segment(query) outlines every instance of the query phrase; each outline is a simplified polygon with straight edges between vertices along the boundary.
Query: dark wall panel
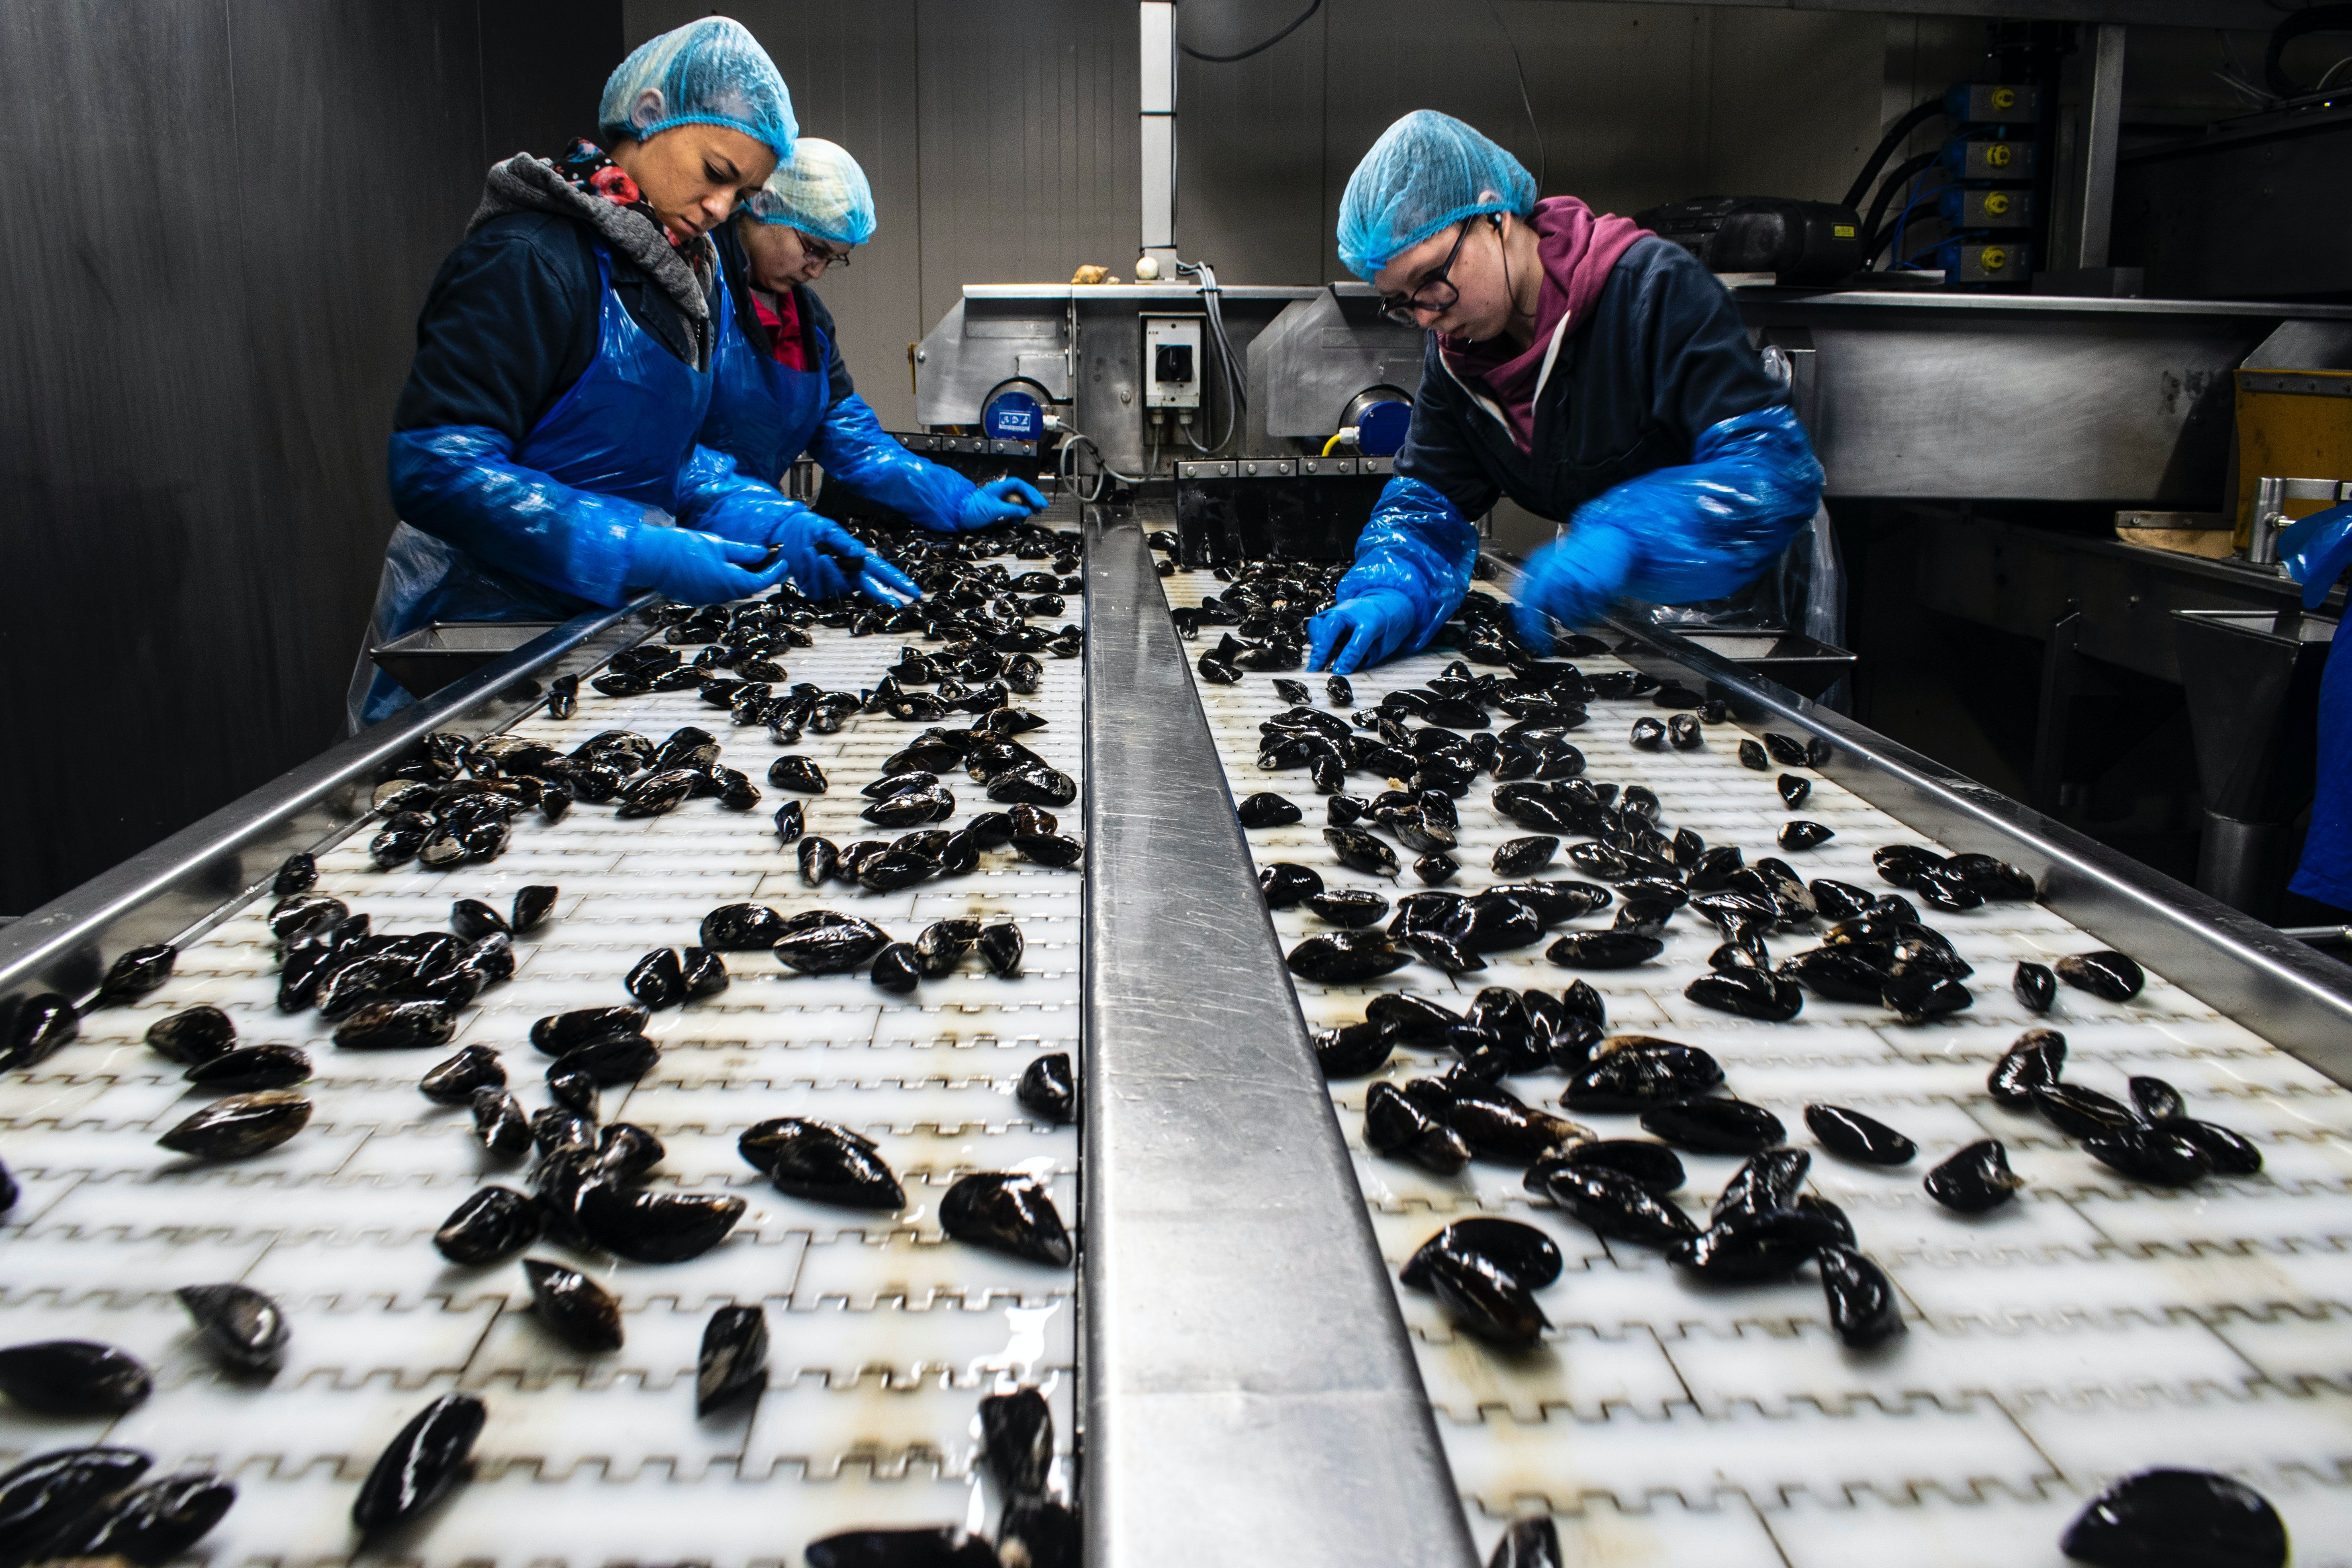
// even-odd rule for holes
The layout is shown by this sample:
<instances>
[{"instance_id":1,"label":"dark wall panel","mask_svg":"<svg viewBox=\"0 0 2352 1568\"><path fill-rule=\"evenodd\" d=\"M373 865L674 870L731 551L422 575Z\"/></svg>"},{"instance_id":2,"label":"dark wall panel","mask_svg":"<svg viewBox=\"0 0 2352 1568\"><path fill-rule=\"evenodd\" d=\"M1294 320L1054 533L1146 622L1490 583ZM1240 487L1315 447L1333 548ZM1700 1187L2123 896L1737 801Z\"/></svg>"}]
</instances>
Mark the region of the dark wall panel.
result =
<instances>
[{"instance_id":1,"label":"dark wall panel","mask_svg":"<svg viewBox=\"0 0 2352 1568\"><path fill-rule=\"evenodd\" d=\"M638 37L625 35L623 0L578 0L559 7L545 0L479 0L479 109L484 167L520 151L551 156L575 138L596 139L596 109L604 82Z\"/></svg>"},{"instance_id":2,"label":"dark wall panel","mask_svg":"<svg viewBox=\"0 0 2352 1568\"><path fill-rule=\"evenodd\" d=\"M1213 262L1222 283L1286 285L1324 281L1339 274L1321 196L1328 152L1323 133L1327 104L1324 75L1334 5L1328 3L1297 31L1252 58L1226 65L1181 57L1179 64L1177 243L1181 256ZM1293 17L1250 0L1189 0L1177 11L1180 41L1208 53L1234 53L1259 43Z\"/></svg>"}]
</instances>

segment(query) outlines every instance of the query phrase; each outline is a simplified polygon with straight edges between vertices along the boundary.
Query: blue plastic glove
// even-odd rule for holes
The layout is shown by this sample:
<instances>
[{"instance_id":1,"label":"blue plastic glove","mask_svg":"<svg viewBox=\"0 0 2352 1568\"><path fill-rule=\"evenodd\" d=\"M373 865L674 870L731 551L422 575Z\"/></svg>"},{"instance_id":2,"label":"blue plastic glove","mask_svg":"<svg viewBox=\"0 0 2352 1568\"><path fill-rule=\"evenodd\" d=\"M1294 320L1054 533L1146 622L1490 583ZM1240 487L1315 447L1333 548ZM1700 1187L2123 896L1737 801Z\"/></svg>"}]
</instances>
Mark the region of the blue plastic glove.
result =
<instances>
[{"instance_id":1,"label":"blue plastic glove","mask_svg":"<svg viewBox=\"0 0 2352 1568\"><path fill-rule=\"evenodd\" d=\"M1354 565L1336 588L1339 610L1367 594L1384 592L1404 601L1410 617L1402 632L1376 653L1368 642L1364 651L1348 669L1424 646L1459 607L1470 581L1477 553L1477 534L1444 495L1423 481L1402 476L1390 479L1358 539ZM1383 612L1383 621L1392 618L1393 610Z\"/></svg>"},{"instance_id":2,"label":"blue plastic glove","mask_svg":"<svg viewBox=\"0 0 2352 1568\"><path fill-rule=\"evenodd\" d=\"M644 527L634 536L628 577L631 583L657 590L674 601L696 605L725 602L752 596L774 585L786 570L782 558L764 567L760 565L771 553L769 547L727 540L707 533L678 528Z\"/></svg>"},{"instance_id":3,"label":"blue plastic glove","mask_svg":"<svg viewBox=\"0 0 2352 1568\"><path fill-rule=\"evenodd\" d=\"M853 586L868 598L886 603L900 603L922 597L919 587L896 568L832 521L804 509L784 521L775 537L795 585L811 599L828 600L848 592Z\"/></svg>"},{"instance_id":4,"label":"blue plastic glove","mask_svg":"<svg viewBox=\"0 0 2352 1568\"><path fill-rule=\"evenodd\" d=\"M577 489L512 460L513 442L488 427L450 426L394 433L388 444L388 485L398 513L411 527L502 570L595 603L614 607L623 603L634 538L645 527L649 507L624 498Z\"/></svg>"},{"instance_id":5,"label":"blue plastic glove","mask_svg":"<svg viewBox=\"0 0 2352 1568\"><path fill-rule=\"evenodd\" d=\"M1047 504L1043 495L1033 486L1019 478L1009 476L976 487L961 505L956 525L959 530L971 531L1022 518L1044 509Z\"/></svg>"},{"instance_id":6,"label":"blue plastic glove","mask_svg":"<svg viewBox=\"0 0 2352 1568\"><path fill-rule=\"evenodd\" d=\"M912 453L881 428L880 422L861 396L852 393L838 400L828 409L807 451L823 468L827 485L839 484L859 497L886 506L931 532L958 532L965 504L978 486L956 471L935 465Z\"/></svg>"},{"instance_id":7,"label":"blue plastic glove","mask_svg":"<svg viewBox=\"0 0 2352 1568\"><path fill-rule=\"evenodd\" d=\"M1751 582L1809 522L1820 501L1824 477L1800 422L1785 405L1772 405L1720 422L1699 434L1690 464L1659 469L1618 485L1577 510L1569 535L1533 558L1513 616L1521 639L1540 651L1551 645L1544 615L1570 624L1590 622L1617 596L1662 604L1691 603L1724 597Z\"/></svg>"},{"instance_id":8,"label":"blue plastic glove","mask_svg":"<svg viewBox=\"0 0 2352 1568\"><path fill-rule=\"evenodd\" d=\"M1307 668L1318 670L1328 668L1337 674L1349 674L1367 664L1380 663L1399 650L1412 635L1420 621L1414 604L1405 594L1389 590L1371 590L1344 600L1307 622L1310 643Z\"/></svg>"},{"instance_id":9,"label":"blue plastic glove","mask_svg":"<svg viewBox=\"0 0 2352 1568\"><path fill-rule=\"evenodd\" d=\"M2319 609L2338 578L2352 565L2352 503L2344 504L2303 517L2280 533L2277 552L2290 577L2304 587L2303 604L2305 609Z\"/></svg>"}]
</instances>

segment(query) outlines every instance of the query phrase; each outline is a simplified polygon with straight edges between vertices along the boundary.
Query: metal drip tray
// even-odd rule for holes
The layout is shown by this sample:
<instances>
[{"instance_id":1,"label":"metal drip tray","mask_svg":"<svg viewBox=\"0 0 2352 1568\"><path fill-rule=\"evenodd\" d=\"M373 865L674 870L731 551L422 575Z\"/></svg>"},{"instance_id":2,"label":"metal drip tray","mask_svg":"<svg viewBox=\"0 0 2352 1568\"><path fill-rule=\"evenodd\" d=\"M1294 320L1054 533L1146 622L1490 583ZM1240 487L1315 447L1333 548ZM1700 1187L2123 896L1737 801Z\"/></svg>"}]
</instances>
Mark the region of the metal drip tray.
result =
<instances>
[{"instance_id":1,"label":"metal drip tray","mask_svg":"<svg viewBox=\"0 0 2352 1568\"><path fill-rule=\"evenodd\" d=\"M1770 631L1701 631L1682 633L1687 640L1758 674L1807 696L1818 697L1851 670L1857 656L1853 653L1797 633Z\"/></svg>"},{"instance_id":2,"label":"metal drip tray","mask_svg":"<svg viewBox=\"0 0 2352 1568\"><path fill-rule=\"evenodd\" d=\"M369 649L370 658L417 698L427 697L555 629L556 622L438 622Z\"/></svg>"}]
</instances>

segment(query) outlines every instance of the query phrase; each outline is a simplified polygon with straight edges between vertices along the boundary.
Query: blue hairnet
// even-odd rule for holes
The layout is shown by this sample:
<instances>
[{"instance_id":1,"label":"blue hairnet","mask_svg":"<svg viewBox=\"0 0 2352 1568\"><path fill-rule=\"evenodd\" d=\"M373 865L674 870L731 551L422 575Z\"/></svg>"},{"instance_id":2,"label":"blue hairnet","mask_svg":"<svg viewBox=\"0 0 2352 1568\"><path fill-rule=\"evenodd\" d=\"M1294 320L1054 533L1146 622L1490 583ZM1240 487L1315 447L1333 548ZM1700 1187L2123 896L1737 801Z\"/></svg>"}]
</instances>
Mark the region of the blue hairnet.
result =
<instances>
[{"instance_id":1,"label":"blue hairnet","mask_svg":"<svg viewBox=\"0 0 2352 1568\"><path fill-rule=\"evenodd\" d=\"M877 214L869 183L855 159L838 144L817 137L800 138L789 160L782 162L747 205L751 216L759 223L788 225L800 232L842 246L866 244L877 229Z\"/></svg>"},{"instance_id":2,"label":"blue hairnet","mask_svg":"<svg viewBox=\"0 0 2352 1568\"><path fill-rule=\"evenodd\" d=\"M714 124L738 130L772 148L781 163L792 158L798 131L788 89L769 57L748 29L731 19L713 16L651 38L630 54L607 80L599 107L599 128L604 138L645 139L684 124Z\"/></svg>"},{"instance_id":3,"label":"blue hairnet","mask_svg":"<svg viewBox=\"0 0 2352 1568\"><path fill-rule=\"evenodd\" d=\"M1538 197L1533 178L1511 154L1466 123L1434 110L1416 110L1397 120L1385 131L1352 172L1342 197L1337 228L1339 255L1350 270L1368 281L1398 255L1465 216L1486 213L1530 214Z\"/></svg>"}]
</instances>

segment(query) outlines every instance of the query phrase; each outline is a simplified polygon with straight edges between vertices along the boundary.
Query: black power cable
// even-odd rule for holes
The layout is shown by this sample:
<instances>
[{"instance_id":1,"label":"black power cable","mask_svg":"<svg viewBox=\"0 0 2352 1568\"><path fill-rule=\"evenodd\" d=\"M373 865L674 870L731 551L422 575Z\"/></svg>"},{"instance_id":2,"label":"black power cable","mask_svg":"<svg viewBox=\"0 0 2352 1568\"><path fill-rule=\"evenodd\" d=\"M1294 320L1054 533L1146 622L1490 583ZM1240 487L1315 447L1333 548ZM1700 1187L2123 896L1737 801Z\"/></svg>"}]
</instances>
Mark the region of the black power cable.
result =
<instances>
[{"instance_id":1,"label":"black power cable","mask_svg":"<svg viewBox=\"0 0 2352 1568\"><path fill-rule=\"evenodd\" d=\"M2285 47L2294 39L2314 33L2352 32L2352 4L2315 5L2293 14L2277 25L2270 36L2264 64L2264 75L2272 90L2284 99L2312 95L2321 89L2304 87L2286 75L2281 62Z\"/></svg>"},{"instance_id":2,"label":"black power cable","mask_svg":"<svg viewBox=\"0 0 2352 1568\"><path fill-rule=\"evenodd\" d=\"M1210 54L1196 49L1178 39L1177 47L1188 57L1209 63L1233 63L1246 59L1271 48L1301 26L1319 10L1322 0L1311 0L1306 11L1279 31L1257 45L1233 54Z\"/></svg>"},{"instance_id":3,"label":"black power cable","mask_svg":"<svg viewBox=\"0 0 2352 1568\"><path fill-rule=\"evenodd\" d=\"M1529 96L1521 58L1515 41L1493 0L1487 0L1487 6L1510 51L1526 114L1538 144L1539 159L1537 189L1539 198L1548 179L1548 151Z\"/></svg>"},{"instance_id":4,"label":"black power cable","mask_svg":"<svg viewBox=\"0 0 2352 1568\"><path fill-rule=\"evenodd\" d=\"M1938 95L1922 101L1895 121L1885 135L1843 199L1843 205L1858 209L1887 158L1921 125L1942 113L1943 99Z\"/></svg>"},{"instance_id":5,"label":"black power cable","mask_svg":"<svg viewBox=\"0 0 2352 1568\"><path fill-rule=\"evenodd\" d=\"M1891 230L1882 234L1880 225L1890 204L1911 180L1936 163L1939 154L1935 152L1918 154L1897 167L1880 186L1873 200L1863 226L1864 267L1867 267L1891 235Z\"/></svg>"}]
</instances>

